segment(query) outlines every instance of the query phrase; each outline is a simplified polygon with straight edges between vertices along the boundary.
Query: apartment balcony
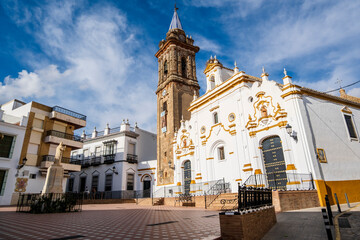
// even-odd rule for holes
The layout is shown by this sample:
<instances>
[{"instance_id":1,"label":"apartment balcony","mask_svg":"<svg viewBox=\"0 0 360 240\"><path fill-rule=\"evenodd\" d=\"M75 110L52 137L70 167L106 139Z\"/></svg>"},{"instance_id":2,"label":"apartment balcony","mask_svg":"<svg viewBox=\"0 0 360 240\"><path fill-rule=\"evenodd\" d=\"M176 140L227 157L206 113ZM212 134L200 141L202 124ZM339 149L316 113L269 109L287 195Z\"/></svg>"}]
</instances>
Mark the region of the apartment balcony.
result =
<instances>
[{"instance_id":1,"label":"apartment balcony","mask_svg":"<svg viewBox=\"0 0 360 240\"><path fill-rule=\"evenodd\" d=\"M95 156L97 157L92 157L91 162L91 166L97 166L101 164L101 156Z\"/></svg>"},{"instance_id":2,"label":"apartment balcony","mask_svg":"<svg viewBox=\"0 0 360 240\"><path fill-rule=\"evenodd\" d=\"M64 170L71 172L76 172L81 170L81 166L78 164L72 159L63 157L61 163L62 167L63 165ZM55 156L53 155L44 155L42 156L41 169L47 169L53 164L55 160Z\"/></svg>"},{"instance_id":3,"label":"apartment balcony","mask_svg":"<svg viewBox=\"0 0 360 240\"><path fill-rule=\"evenodd\" d=\"M81 128L86 126L86 116L82 114L57 106L56 106L52 108L52 113L51 111L50 119L54 119L59 120L63 122L69 123L75 126L75 129Z\"/></svg>"},{"instance_id":4,"label":"apartment balcony","mask_svg":"<svg viewBox=\"0 0 360 240\"><path fill-rule=\"evenodd\" d=\"M63 142L64 145L67 146L71 147L73 149L79 149L83 147L83 143L81 141L81 137L79 136L74 135L61 132L54 130L50 130L46 132L45 142L48 143L60 144L60 142Z\"/></svg>"},{"instance_id":5,"label":"apartment balcony","mask_svg":"<svg viewBox=\"0 0 360 240\"><path fill-rule=\"evenodd\" d=\"M104 164L110 164L115 162L115 154L109 154L107 155L103 155L104 159Z\"/></svg>"},{"instance_id":6,"label":"apartment balcony","mask_svg":"<svg viewBox=\"0 0 360 240\"><path fill-rule=\"evenodd\" d=\"M134 164L138 163L138 156L133 154L127 154L127 159L125 160L129 163Z\"/></svg>"}]
</instances>

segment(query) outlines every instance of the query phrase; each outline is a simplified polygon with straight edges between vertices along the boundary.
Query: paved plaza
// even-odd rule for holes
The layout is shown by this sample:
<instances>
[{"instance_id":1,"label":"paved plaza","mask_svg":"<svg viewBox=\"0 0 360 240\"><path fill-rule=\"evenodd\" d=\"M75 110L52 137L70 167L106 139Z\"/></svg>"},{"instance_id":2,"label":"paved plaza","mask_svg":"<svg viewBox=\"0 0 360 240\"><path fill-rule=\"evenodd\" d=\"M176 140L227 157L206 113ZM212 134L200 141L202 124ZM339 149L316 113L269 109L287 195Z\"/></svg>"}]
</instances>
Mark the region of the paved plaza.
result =
<instances>
[{"instance_id":1,"label":"paved plaza","mask_svg":"<svg viewBox=\"0 0 360 240\"><path fill-rule=\"evenodd\" d=\"M190 207L150 206L139 206L135 204L99 204L97 205L84 205L82 212L51 214L38 214L16 213L14 207L0 208L0 239L216 239L220 237L220 232L218 212ZM286 212L277 214L277 223L263 239L327 239L321 212L321 208L306 209ZM340 228L342 239L359 239L360 208L352 204L351 214L346 215L352 228ZM334 215L337 215L336 206L332 206ZM343 212L347 210L346 205L342 205ZM332 228L333 235L335 240L335 229Z\"/></svg>"}]
</instances>

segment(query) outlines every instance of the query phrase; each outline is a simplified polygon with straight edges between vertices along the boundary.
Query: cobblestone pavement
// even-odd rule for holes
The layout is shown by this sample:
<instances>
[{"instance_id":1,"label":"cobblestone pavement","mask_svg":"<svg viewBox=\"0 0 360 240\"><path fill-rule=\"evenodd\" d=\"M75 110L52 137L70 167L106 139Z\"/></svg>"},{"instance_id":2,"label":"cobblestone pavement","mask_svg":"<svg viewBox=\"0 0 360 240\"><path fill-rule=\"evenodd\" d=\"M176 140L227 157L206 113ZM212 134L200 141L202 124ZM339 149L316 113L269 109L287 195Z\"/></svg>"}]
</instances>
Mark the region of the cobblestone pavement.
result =
<instances>
[{"instance_id":1,"label":"cobblestone pavement","mask_svg":"<svg viewBox=\"0 0 360 240\"><path fill-rule=\"evenodd\" d=\"M0 239L214 239L220 236L218 212L205 210L196 208L184 208L164 206L138 206L134 204L108 204L106 205L84 205L82 212L52 214L38 214L18 213L14 212L16 208L0 208Z\"/></svg>"}]
</instances>

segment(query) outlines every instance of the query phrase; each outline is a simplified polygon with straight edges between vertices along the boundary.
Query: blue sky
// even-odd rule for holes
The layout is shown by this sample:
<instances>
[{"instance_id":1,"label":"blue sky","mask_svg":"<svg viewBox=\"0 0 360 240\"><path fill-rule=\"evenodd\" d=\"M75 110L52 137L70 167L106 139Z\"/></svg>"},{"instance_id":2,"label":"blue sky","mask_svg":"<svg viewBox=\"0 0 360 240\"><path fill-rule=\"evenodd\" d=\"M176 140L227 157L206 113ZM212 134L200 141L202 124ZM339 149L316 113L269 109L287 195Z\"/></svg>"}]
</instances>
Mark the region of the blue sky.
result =
<instances>
[{"instance_id":1,"label":"blue sky","mask_svg":"<svg viewBox=\"0 0 360 240\"><path fill-rule=\"evenodd\" d=\"M100 130L109 122L111 127L119 126L123 118L128 118L132 124L137 121L141 127L152 131L156 131L156 111L157 61L154 55L158 48L159 40L164 39L172 18L174 1L164 0L136 0L120 1L100 0L29 1L2 0L0 10L0 104L15 98L27 101L34 100L51 106L58 105L88 115L87 133L95 126ZM191 35L201 50L196 57L198 79L203 92L206 85L203 73L207 59L214 54L226 66L232 68L235 59L240 69L251 75L260 76L262 65L270 75L270 79L281 82L284 66L295 83L322 91L332 90L338 87L335 83L337 78L342 79L343 86L359 80L360 50L360 1L342 1L308 0L298 1L232 0L177 0L179 16L186 34ZM360 97L360 84L346 90L350 94Z\"/></svg>"}]
</instances>

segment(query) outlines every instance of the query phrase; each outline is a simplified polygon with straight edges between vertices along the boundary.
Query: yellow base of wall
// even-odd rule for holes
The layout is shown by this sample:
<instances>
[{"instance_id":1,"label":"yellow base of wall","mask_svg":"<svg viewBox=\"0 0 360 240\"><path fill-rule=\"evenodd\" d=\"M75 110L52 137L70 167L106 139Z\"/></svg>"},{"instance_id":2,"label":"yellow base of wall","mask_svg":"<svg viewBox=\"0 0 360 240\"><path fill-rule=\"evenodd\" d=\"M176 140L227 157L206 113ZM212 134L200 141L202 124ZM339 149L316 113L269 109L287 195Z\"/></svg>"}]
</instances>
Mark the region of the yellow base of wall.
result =
<instances>
[{"instance_id":1,"label":"yellow base of wall","mask_svg":"<svg viewBox=\"0 0 360 240\"><path fill-rule=\"evenodd\" d=\"M340 204L345 203L346 203L345 193L347 194L349 202L359 202L360 200L360 180L335 181L314 180L316 185L317 190L319 199L321 206L325 206L326 205L325 200L325 195L329 195L329 200L331 205L336 204L335 198L334 195L336 193L338 199Z\"/></svg>"}]
</instances>

